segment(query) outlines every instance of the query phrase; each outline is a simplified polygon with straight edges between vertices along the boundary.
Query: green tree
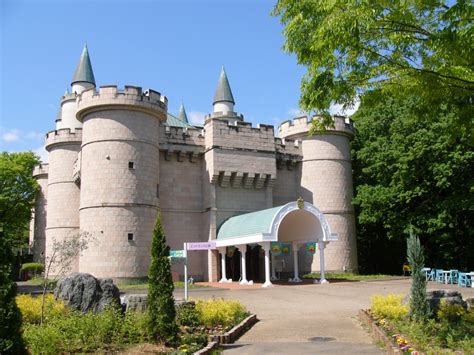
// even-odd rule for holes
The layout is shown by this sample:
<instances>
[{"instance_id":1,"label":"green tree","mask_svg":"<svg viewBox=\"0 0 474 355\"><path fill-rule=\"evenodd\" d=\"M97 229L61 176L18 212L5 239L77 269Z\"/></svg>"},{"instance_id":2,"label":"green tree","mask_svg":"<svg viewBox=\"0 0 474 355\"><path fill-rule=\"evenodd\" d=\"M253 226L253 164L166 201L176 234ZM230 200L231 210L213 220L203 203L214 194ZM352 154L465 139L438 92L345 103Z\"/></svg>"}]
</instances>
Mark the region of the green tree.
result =
<instances>
[{"instance_id":1,"label":"green tree","mask_svg":"<svg viewBox=\"0 0 474 355\"><path fill-rule=\"evenodd\" d=\"M158 214L154 229L151 250L151 264L149 269L148 280L149 284L147 301L148 323L149 330L154 339L171 344L175 343L177 335L176 314L173 294L174 286L171 273L171 266L169 258L169 249L166 244L166 239L162 227L160 214Z\"/></svg>"},{"instance_id":2,"label":"green tree","mask_svg":"<svg viewBox=\"0 0 474 355\"><path fill-rule=\"evenodd\" d=\"M24 353L24 345L21 336L21 315L15 301L16 291L16 285L13 279L13 265L14 257L11 245L10 240L5 237L2 230L2 226L0 224L0 354L19 354Z\"/></svg>"},{"instance_id":3,"label":"green tree","mask_svg":"<svg viewBox=\"0 0 474 355\"><path fill-rule=\"evenodd\" d=\"M36 180L32 176L33 167L40 162L38 158L33 152L26 152L14 153L2 152L0 155L0 220L3 224L4 236L11 241L11 247L20 247L25 246L25 241L24 237L28 229L34 203L34 199L38 188Z\"/></svg>"},{"instance_id":4,"label":"green tree","mask_svg":"<svg viewBox=\"0 0 474 355\"><path fill-rule=\"evenodd\" d=\"M470 252L474 246L474 228L472 214L474 183L474 163L472 107L468 99L452 97L427 102L422 96L410 95L403 98L376 90L363 96L360 108L354 116L356 132L352 147L355 191L354 203L356 208L360 263L363 271L372 272L400 272L404 256L404 244L407 226L411 225L424 244L428 265L469 270L474 267Z\"/></svg>"},{"instance_id":5,"label":"green tree","mask_svg":"<svg viewBox=\"0 0 474 355\"><path fill-rule=\"evenodd\" d=\"M423 249L417 236L410 229L410 234L407 240L407 253L408 261L411 265L412 281L410 299L410 317L415 320L423 321L429 318L430 313L427 301L426 286L426 279L422 270L424 266L424 258Z\"/></svg>"},{"instance_id":6,"label":"green tree","mask_svg":"<svg viewBox=\"0 0 474 355\"><path fill-rule=\"evenodd\" d=\"M333 101L347 107L352 105L358 96L368 90L380 88L385 92L403 96L408 93L423 97L428 100L454 96L464 97L472 95L474 87L474 59L473 2L461 0L450 2L440 0L426 1L285 0L279 0L273 11L273 15L280 16L286 39L283 49L296 54L298 63L307 66L307 73L302 80L300 106L306 112L323 113L323 127L332 124L327 111Z\"/></svg>"}]
</instances>

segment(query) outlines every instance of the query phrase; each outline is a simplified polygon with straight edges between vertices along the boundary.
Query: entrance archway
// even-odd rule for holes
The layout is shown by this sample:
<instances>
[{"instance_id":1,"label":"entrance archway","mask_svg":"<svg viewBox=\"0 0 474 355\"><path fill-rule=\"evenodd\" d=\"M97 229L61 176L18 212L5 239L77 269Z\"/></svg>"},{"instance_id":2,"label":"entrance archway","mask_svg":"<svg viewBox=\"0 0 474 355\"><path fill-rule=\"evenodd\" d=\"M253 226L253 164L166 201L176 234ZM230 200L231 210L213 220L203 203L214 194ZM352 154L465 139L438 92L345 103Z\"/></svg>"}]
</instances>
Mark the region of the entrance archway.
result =
<instances>
[{"instance_id":1,"label":"entrance archway","mask_svg":"<svg viewBox=\"0 0 474 355\"><path fill-rule=\"evenodd\" d=\"M270 279L270 250L271 242L284 242L293 244L293 255L295 259L294 268L295 275L294 280L298 282L298 245L310 241L318 242L320 257L321 284L326 282L324 275L324 250L327 243L337 240L337 235L332 233L325 217L316 207L309 203L299 200L285 205L232 217L223 223L218 233L216 244L221 254L221 282L228 282L226 275L226 250L228 246L234 246L240 249L241 253L241 284L247 284L246 265L247 244L260 244L265 251L265 279L264 288L272 285Z\"/></svg>"}]
</instances>

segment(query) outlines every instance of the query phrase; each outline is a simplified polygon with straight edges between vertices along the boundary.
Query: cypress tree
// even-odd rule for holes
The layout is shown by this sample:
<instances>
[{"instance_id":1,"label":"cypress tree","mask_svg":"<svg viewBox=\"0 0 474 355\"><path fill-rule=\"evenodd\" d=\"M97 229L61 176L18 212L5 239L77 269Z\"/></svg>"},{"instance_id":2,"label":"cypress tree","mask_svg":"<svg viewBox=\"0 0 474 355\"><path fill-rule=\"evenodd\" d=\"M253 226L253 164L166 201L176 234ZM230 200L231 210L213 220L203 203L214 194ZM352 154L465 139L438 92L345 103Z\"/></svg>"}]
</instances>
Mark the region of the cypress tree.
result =
<instances>
[{"instance_id":1,"label":"cypress tree","mask_svg":"<svg viewBox=\"0 0 474 355\"><path fill-rule=\"evenodd\" d=\"M427 283L426 278L422 270L424 266L424 258L423 249L417 236L410 229L410 235L407 241L407 252L408 260L411 266L412 274L412 279L410 303L410 317L415 320L421 321L425 320L429 317L430 313L427 301L426 286Z\"/></svg>"},{"instance_id":2,"label":"cypress tree","mask_svg":"<svg viewBox=\"0 0 474 355\"><path fill-rule=\"evenodd\" d=\"M15 302L16 288L13 277L13 272L14 256L9 241L4 235L0 223L0 354L21 354L25 352L24 345L21 336L21 314Z\"/></svg>"},{"instance_id":3,"label":"cypress tree","mask_svg":"<svg viewBox=\"0 0 474 355\"><path fill-rule=\"evenodd\" d=\"M158 214L153 233L151 252L151 264L149 270L148 279L149 285L147 302L148 322L148 326L151 336L156 340L171 344L175 343L177 335L176 314L173 294L174 286L171 274L171 266L169 258L169 249L166 244L166 239L162 227L160 214Z\"/></svg>"}]
</instances>

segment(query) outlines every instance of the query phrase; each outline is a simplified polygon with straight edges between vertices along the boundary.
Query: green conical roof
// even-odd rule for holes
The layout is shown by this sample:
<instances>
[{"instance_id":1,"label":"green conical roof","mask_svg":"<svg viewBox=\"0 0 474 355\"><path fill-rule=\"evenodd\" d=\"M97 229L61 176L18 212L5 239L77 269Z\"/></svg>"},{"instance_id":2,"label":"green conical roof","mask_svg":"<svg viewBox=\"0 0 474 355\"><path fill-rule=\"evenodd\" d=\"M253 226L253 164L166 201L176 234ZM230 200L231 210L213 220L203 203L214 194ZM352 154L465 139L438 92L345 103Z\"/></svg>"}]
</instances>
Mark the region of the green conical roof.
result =
<instances>
[{"instance_id":1,"label":"green conical roof","mask_svg":"<svg viewBox=\"0 0 474 355\"><path fill-rule=\"evenodd\" d=\"M225 72L224 67L222 67L218 84L217 89L215 95L213 104L224 101L227 102L235 103L229 83L227 76Z\"/></svg>"},{"instance_id":2,"label":"green conical roof","mask_svg":"<svg viewBox=\"0 0 474 355\"><path fill-rule=\"evenodd\" d=\"M79 82L87 82L95 85L95 80L91 63L88 50L87 45L85 45L81 55L80 61L77 67L72 80L72 84Z\"/></svg>"},{"instance_id":3,"label":"green conical roof","mask_svg":"<svg viewBox=\"0 0 474 355\"><path fill-rule=\"evenodd\" d=\"M186 123L189 123L185 109L183 104L181 104L178 117L180 120Z\"/></svg>"}]
</instances>

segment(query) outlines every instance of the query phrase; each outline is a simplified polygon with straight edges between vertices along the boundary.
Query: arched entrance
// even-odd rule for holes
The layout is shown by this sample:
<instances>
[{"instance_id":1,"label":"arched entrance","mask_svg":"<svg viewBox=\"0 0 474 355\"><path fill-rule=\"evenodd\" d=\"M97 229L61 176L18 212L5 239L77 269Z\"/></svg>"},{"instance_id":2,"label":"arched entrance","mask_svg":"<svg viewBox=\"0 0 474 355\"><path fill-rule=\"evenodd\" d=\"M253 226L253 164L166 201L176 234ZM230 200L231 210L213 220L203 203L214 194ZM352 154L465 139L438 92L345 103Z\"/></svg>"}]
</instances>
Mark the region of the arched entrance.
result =
<instances>
[{"instance_id":1,"label":"arched entrance","mask_svg":"<svg viewBox=\"0 0 474 355\"><path fill-rule=\"evenodd\" d=\"M299 281L298 270L298 250L302 244L317 241L320 253L321 284L326 282L324 275L324 251L326 244L337 239L337 235L332 233L325 217L316 207L309 203L299 200L281 206L232 217L222 224L217 237L216 244L221 254L221 282L228 282L226 275L226 257L227 247L236 247L240 250L241 264L241 284L248 284L246 269L247 244L260 244L264 251L265 287L271 286L270 267L270 248L272 242L290 243L293 251L294 265L294 282ZM275 276L272 269L272 276Z\"/></svg>"}]
</instances>

